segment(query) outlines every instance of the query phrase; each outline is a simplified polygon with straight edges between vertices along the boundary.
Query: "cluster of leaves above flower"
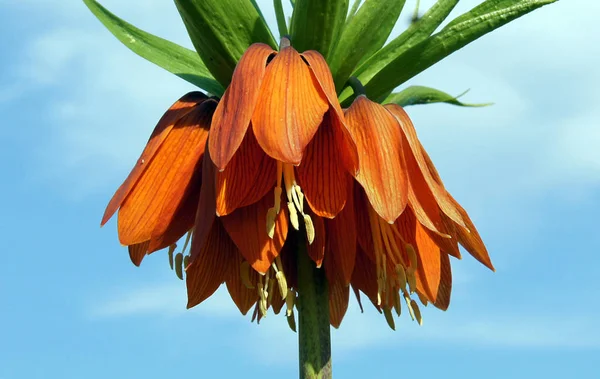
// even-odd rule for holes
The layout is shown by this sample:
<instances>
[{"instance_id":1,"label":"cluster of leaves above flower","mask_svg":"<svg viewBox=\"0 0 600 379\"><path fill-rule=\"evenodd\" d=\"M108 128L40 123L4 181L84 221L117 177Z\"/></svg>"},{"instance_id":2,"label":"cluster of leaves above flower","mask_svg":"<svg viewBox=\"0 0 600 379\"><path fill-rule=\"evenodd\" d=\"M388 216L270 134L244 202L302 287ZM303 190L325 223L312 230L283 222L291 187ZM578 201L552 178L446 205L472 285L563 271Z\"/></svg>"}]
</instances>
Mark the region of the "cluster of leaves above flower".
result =
<instances>
[{"instance_id":1,"label":"cluster of leaves above flower","mask_svg":"<svg viewBox=\"0 0 600 379\"><path fill-rule=\"evenodd\" d=\"M160 119L136 165L110 201L101 224L105 223L118 211L119 242L127 246L132 260L137 266L147 254L169 247L169 259L178 276L187 280L189 308L207 299L223 282L243 315L253 307L257 321L271 308L277 313L285 306L289 324L295 326L293 311L302 295L301 259L309 257L319 269L323 266L328 288L330 324L339 326L346 311L351 287L360 301L359 292L364 293L394 329L392 309L399 315L402 296L413 319L422 321L415 297L444 311L449 305L452 280L449 256L460 258L459 243L474 257L493 271L488 252L466 211L449 195L402 106L439 102L472 107L450 95L432 88L413 86L392 94L397 86L478 37L552 0L487 0L434 34L459 0L440 0L398 37L385 45L406 0L357 0L351 10L347 0L297 0L288 26L281 1L273 1L281 42L277 44L257 5L252 0L174 0L197 52L148 34L121 20L93 0L84 0L97 17L125 44L136 53L210 93L190 92L178 100ZM176 244L187 232L183 250L175 255Z\"/></svg>"},{"instance_id":2,"label":"cluster of leaves above flower","mask_svg":"<svg viewBox=\"0 0 600 379\"><path fill-rule=\"evenodd\" d=\"M464 104L456 97L432 88L417 86L409 87L398 93L391 92L419 73L473 41L515 19L555 0L488 0L456 18L438 30L460 0L439 0L400 35L385 44L403 9L406 0L355 0L350 10L349 0L292 0L293 13L287 23L280 0L273 0L280 35L290 35L294 47L297 51L316 50L325 57L332 73L341 104L347 106L352 102L353 92L347 85L348 78L355 76L362 82L370 99L384 103L394 103L402 106L442 102L465 106L486 104ZM195 48L195 52L139 29L116 16L94 0L83 0L91 11L120 41L137 54L219 98L230 82L237 63L250 44L261 42L276 48L278 44L254 0L174 0Z\"/></svg>"}]
</instances>

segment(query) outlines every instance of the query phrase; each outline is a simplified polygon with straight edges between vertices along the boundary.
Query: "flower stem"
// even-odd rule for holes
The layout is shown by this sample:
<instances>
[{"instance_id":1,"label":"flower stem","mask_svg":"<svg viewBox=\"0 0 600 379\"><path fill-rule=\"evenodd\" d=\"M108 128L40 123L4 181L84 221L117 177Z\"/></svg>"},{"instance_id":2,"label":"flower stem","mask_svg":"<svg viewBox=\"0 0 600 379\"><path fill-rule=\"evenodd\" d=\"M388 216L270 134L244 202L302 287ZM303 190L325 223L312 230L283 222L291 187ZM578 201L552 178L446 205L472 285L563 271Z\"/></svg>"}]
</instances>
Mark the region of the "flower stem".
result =
<instances>
[{"instance_id":1,"label":"flower stem","mask_svg":"<svg viewBox=\"0 0 600 379\"><path fill-rule=\"evenodd\" d=\"M332 373L330 333L328 290L328 285L323 268L318 268L308 255L306 249L306 243L303 238L299 238L297 257L298 279L298 301L297 306L299 318L299 347L300 379L332 379Z\"/></svg>"}]
</instances>

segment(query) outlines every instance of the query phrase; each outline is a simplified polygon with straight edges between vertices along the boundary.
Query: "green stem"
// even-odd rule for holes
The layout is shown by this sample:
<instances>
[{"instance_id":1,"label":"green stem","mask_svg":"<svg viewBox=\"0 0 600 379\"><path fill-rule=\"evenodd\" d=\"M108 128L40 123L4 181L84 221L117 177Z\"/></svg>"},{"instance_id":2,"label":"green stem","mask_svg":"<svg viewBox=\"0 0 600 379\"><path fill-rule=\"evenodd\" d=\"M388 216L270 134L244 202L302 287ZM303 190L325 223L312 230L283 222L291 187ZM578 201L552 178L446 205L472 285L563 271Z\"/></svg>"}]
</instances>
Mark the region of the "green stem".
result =
<instances>
[{"instance_id":1,"label":"green stem","mask_svg":"<svg viewBox=\"0 0 600 379\"><path fill-rule=\"evenodd\" d=\"M299 336L299 349L300 379L332 379L332 373L330 333L328 287L327 281L323 268L318 269L307 253L305 238L298 238L297 266L298 270L298 300L297 307L299 318L298 332Z\"/></svg>"},{"instance_id":2,"label":"green stem","mask_svg":"<svg viewBox=\"0 0 600 379\"><path fill-rule=\"evenodd\" d=\"M282 37L288 34L288 31L284 12L282 2L281 0L273 0L278 28L280 36L281 37Z\"/></svg>"}]
</instances>

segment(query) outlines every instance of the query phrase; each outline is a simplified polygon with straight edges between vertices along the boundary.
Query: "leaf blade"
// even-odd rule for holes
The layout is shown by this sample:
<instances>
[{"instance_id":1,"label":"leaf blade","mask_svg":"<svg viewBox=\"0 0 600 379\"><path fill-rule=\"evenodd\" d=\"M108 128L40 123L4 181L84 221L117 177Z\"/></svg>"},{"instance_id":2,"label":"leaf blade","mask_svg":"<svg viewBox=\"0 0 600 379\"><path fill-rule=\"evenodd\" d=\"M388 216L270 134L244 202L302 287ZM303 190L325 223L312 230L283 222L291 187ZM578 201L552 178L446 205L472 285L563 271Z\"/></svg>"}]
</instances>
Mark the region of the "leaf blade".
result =
<instances>
[{"instance_id":1,"label":"leaf blade","mask_svg":"<svg viewBox=\"0 0 600 379\"><path fill-rule=\"evenodd\" d=\"M217 80L225 87L229 85L234 69L243 54L252 43L262 42L276 49L277 45L257 6L250 0L175 0L176 5L196 50L208 69Z\"/></svg>"},{"instance_id":2,"label":"leaf blade","mask_svg":"<svg viewBox=\"0 0 600 379\"><path fill-rule=\"evenodd\" d=\"M196 52L185 48L172 42L150 34L130 24L116 16L94 0L83 0L85 4L98 20L120 41L128 48L136 54L187 81L213 94L220 96L224 91L223 87L214 79Z\"/></svg>"},{"instance_id":3,"label":"leaf blade","mask_svg":"<svg viewBox=\"0 0 600 379\"><path fill-rule=\"evenodd\" d=\"M325 58L328 58L336 43L342 31L348 10L349 0L296 0L295 3L290 27L290 31L294 48L300 52L308 50L315 50L322 54Z\"/></svg>"},{"instance_id":4,"label":"leaf blade","mask_svg":"<svg viewBox=\"0 0 600 379\"><path fill-rule=\"evenodd\" d=\"M440 103L446 103L459 106L470 107L482 107L491 105L494 103L481 103L477 104L460 102L458 99L468 92L468 90L456 96L451 95L442 91L433 88L422 86L411 86L398 93L394 93L388 96L382 103L393 103L404 107L412 105Z\"/></svg>"},{"instance_id":5,"label":"leaf blade","mask_svg":"<svg viewBox=\"0 0 600 379\"><path fill-rule=\"evenodd\" d=\"M404 6L405 0L367 0L358 10L346 25L341 35L339 42L330 59L330 67L333 74L337 90L340 91L355 68L364 57L368 57L381 48L389 36Z\"/></svg>"},{"instance_id":6,"label":"leaf blade","mask_svg":"<svg viewBox=\"0 0 600 379\"><path fill-rule=\"evenodd\" d=\"M396 87L456 51L484 35L538 8L556 1L557 0L516 0L517 4L481 14L475 14L461 22L441 31L408 50L387 65L372 78L365 86L368 95L374 99L381 100Z\"/></svg>"}]
</instances>

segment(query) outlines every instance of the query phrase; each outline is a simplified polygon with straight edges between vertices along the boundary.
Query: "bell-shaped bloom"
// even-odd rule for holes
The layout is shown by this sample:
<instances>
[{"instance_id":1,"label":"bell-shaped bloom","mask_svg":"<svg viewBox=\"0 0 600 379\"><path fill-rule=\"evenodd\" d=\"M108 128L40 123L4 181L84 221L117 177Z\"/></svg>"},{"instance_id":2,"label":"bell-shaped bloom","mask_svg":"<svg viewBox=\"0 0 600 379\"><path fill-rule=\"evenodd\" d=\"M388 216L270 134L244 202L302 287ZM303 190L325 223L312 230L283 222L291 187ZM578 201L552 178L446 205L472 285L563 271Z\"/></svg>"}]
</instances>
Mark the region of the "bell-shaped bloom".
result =
<instances>
[{"instance_id":1,"label":"bell-shaped bloom","mask_svg":"<svg viewBox=\"0 0 600 379\"><path fill-rule=\"evenodd\" d=\"M302 188L302 194L315 214L322 217L333 218L342 210L346 201L347 187L347 175L356 173L358 162L356 147L346 127L344 115L337 98L332 77L324 58L318 52L308 51L301 54L288 45L278 52L263 44L253 44L245 53L236 67L232 80L217 108L213 119L209 141L209 148L212 159L219 172L217 182L217 214L225 216L237 209L256 202L275 188L286 193L289 203L294 203L292 197ZM301 216L308 213L298 210Z\"/></svg>"},{"instance_id":2,"label":"bell-shaped bloom","mask_svg":"<svg viewBox=\"0 0 600 379\"><path fill-rule=\"evenodd\" d=\"M200 190L202 162L212 115L217 105L216 101L199 92L191 92L179 99L160 119L140 157L129 175L113 196L107 207L101 223L103 225L118 211L118 233L120 242L129 247L130 258L138 266L145 255L173 244L193 227Z\"/></svg>"},{"instance_id":3,"label":"bell-shaped bloom","mask_svg":"<svg viewBox=\"0 0 600 379\"><path fill-rule=\"evenodd\" d=\"M400 297L405 298L412 317L421 319L417 304L410 296L415 293L423 304L431 303L444 311L449 305L452 280L449 256L460 258L459 243L475 258L493 270L487 250L468 215L446 190L431 160L418 140L414 126L405 111L397 105L380 105L369 100L364 96L359 96L346 112L347 124L358 148L360 169L355 179L353 207L355 211L356 230L365 231L357 234L356 259L351 281L354 288L363 292L385 315L390 323L392 308L400 313Z\"/></svg>"}]
</instances>

